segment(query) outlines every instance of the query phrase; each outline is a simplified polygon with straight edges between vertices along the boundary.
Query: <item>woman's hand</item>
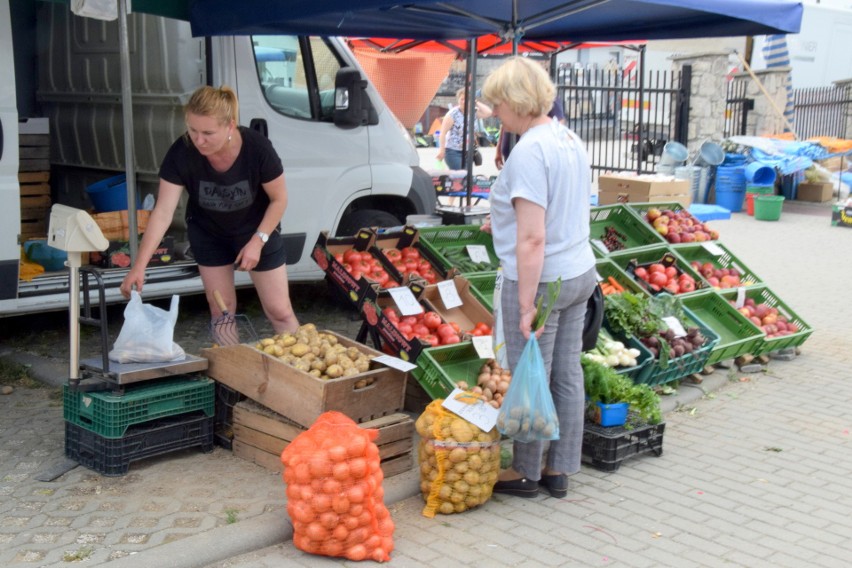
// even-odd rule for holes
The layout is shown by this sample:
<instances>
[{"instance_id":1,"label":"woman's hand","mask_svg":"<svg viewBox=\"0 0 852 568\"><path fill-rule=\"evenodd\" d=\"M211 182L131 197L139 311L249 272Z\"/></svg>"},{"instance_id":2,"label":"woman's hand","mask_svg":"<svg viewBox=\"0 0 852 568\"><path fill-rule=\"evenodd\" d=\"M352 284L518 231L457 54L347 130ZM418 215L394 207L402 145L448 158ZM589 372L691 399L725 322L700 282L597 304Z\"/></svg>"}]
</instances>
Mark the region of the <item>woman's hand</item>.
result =
<instances>
[{"instance_id":1,"label":"woman's hand","mask_svg":"<svg viewBox=\"0 0 852 568\"><path fill-rule=\"evenodd\" d=\"M481 231L490 234L492 234L491 216L490 212L489 214L487 214L485 219L480 228Z\"/></svg>"},{"instance_id":2,"label":"woman's hand","mask_svg":"<svg viewBox=\"0 0 852 568\"><path fill-rule=\"evenodd\" d=\"M436 155L436 160L439 161L443 160L445 156L445 148L442 146L438 151Z\"/></svg>"},{"instance_id":3,"label":"woman's hand","mask_svg":"<svg viewBox=\"0 0 852 568\"><path fill-rule=\"evenodd\" d=\"M131 294L131 290L135 287L136 291L141 294L144 282L144 277L145 273L144 268L137 268L135 265L128 273L123 280L120 286L120 291L124 298L129 299Z\"/></svg>"},{"instance_id":4,"label":"woman's hand","mask_svg":"<svg viewBox=\"0 0 852 568\"><path fill-rule=\"evenodd\" d=\"M260 259L263 244L255 234L241 250L237 256L235 262L235 269L242 271L251 271L257 266Z\"/></svg>"},{"instance_id":5,"label":"woman's hand","mask_svg":"<svg viewBox=\"0 0 852 568\"><path fill-rule=\"evenodd\" d=\"M520 313L520 319L519 328L525 339L529 340L531 333L533 320L535 319L536 311L535 307L525 309L521 308ZM543 326L534 333L537 339L541 337L545 326Z\"/></svg>"}]
</instances>

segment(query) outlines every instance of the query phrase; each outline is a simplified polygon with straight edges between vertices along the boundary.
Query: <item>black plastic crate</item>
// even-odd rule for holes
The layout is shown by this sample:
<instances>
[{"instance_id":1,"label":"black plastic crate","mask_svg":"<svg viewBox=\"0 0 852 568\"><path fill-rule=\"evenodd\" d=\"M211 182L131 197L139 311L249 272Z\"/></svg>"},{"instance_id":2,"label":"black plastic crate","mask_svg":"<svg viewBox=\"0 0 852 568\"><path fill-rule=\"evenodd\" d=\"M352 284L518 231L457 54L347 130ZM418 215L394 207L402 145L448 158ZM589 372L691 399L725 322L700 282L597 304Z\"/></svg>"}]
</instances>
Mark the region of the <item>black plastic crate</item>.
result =
<instances>
[{"instance_id":1,"label":"black plastic crate","mask_svg":"<svg viewBox=\"0 0 852 568\"><path fill-rule=\"evenodd\" d=\"M105 476L120 476L126 474L132 461L160 455L177 450L200 446L205 453L211 452L213 448L214 417L208 417L202 412L195 412L187 414L167 417L130 427L122 438L107 438L68 421L65 422L65 456Z\"/></svg>"},{"instance_id":2,"label":"black plastic crate","mask_svg":"<svg viewBox=\"0 0 852 568\"><path fill-rule=\"evenodd\" d=\"M582 451L583 461L602 471L613 472L617 470L625 459L638 454L650 452L657 456L662 455L663 435L665 427L665 422L653 425L641 424L626 428L622 426L603 427L596 424L586 422L584 428Z\"/></svg>"},{"instance_id":3,"label":"black plastic crate","mask_svg":"<svg viewBox=\"0 0 852 568\"><path fill-rule=\"evenodd\" d=\"M215 388L216 393L215 410L214 439L215 443L226 449L231 450L233 445L233 409L236 404L246 399L246 396L218 381Z\"/></svg>"}]
</instances>

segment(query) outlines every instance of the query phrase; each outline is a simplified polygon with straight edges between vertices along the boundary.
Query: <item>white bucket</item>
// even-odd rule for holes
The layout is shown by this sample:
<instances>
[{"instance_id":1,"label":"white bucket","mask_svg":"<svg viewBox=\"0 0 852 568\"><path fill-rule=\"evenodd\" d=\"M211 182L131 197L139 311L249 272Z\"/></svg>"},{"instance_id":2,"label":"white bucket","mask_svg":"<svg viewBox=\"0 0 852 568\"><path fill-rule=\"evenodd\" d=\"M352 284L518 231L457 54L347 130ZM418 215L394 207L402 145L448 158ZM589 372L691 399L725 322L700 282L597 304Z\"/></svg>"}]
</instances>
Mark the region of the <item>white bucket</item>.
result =
<instances>
[{"instance_id":1,"label":"white bucket","mask_svg":"<svg viewBox=\"0 0 852 568\"><path fill-rule=\"evenodd\" d=\"M660 161L655 168L658 173L672 174L677 167L687 160L688 156L688 150L684 145L674 141L670 141L665 144Z\"/></svg>"}]
</instances>

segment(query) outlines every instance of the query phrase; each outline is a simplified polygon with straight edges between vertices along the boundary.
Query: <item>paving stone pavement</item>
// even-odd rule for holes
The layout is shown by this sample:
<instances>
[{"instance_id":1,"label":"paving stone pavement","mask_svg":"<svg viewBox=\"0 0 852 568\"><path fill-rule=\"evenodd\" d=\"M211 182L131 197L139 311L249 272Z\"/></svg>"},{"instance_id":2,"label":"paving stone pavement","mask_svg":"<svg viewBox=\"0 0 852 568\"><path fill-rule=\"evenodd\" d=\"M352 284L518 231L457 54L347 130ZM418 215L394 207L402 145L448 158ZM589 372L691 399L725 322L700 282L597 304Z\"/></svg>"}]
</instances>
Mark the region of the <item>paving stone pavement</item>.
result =
<instances>
[{"instance_id":1,"label":"paving stone pavement","mask_svg":"<svg viewBox=\"0 0 852 568\"><path fill-rule=\"evenodd\" d=\"M616 473L604 473L587 466L571 479L569 497L559 500L542 495L530 500L496 495L482 507L460 515L423 518L420 496L387 500L396 526L391 566L736 566L847 566L852 555L852 494L849 402L852 396L848 375L852 310L843 293L852 275L844 254L852 243L852 231L829 226L827 207L788 203L779 222L761 222L737 213L731 221L712 221L728 247L816 330L794 361L773 361L759 374L718 370L704 382L725 386L666 415L664 453L659 457L643 455L626 460ZM288 534L281 479L218 448L211 455L189 450L132 464L128 476L110 479L78 467L52 482L36 482L33 476L63 456L62 406L53 389L20 389L0 399L0 566L67 566L65 555L80 554L90 566L110 561L113 566L207 566L211 568L352 565L356 563L307 555L294 548ZM42 329L39 334L4 340L4 349L62 363L62 332ZM193 323L180 323L176 337L188 345L206 340L203 317L196 316ZM354 337L360 323L329 307L327 327ZM241 553L215 558L199 553L198 543L211 549L227 540L247 541ZM417 479L402 475L385 481L403 498ZM306 301L299 309L323 302L319 287L305 286ZM251 540L266 530L273 538ZM179 557L183 547L195 557Z\"/></svg>"}]
</instances>

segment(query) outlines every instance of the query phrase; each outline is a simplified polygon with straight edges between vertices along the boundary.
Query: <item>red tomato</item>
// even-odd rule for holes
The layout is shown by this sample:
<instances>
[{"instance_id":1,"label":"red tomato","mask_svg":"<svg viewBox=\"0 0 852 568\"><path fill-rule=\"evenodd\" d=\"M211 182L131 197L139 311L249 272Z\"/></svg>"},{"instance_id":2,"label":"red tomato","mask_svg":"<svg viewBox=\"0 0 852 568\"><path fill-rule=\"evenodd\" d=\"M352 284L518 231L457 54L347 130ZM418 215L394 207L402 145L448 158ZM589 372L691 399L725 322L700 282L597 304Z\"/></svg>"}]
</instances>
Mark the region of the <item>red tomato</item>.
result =
<instances>
[{"instance_id":1,"label":"red tomato","mask_svg":"<svg viewBox=\"0 0 852 568\"><path fill-rule=\"evenodd\" d=\"M670 282L664 286L664 289L668 292L674 295L679 293L680 292L680 288L676 282L672 281Z\"/></svg>"},{"instance_id":2,"label":"red tomato","mask_svg":"<svg viewBox=\"0 0 852 568\"><path fill-rule=\"evenodd\" d=\"M648 274L648 270L643 267L637 267L634 271L635 276L644 280L647 280Z\"/></svg>"},{"instance_id":3,"label":"red tomato","mask_svg":"<svg viewBox=\"0 0 852 568\"><path fill-rule=\"evenodd\" d=\"M461 333L461 329L458 323L454 322L448 322L457 334Z\"/></svg>"},{"instance_id":4,"label":"red tomato","mask_svg":"<svg viewBox=\"0 0 852 568\"><path fill-rule=\"evenodd\" d=\"M343 255L344 260L349 263L354 265L363 258L361 252L351 249L344 252Z\"/></svg>"},{"instance_id":5,"label":"red tomato","mask_svg":"<svg viewBox=\"0 0 852 568\"><path fill-rule=\"evenodd\" d=\"M344 257L342 253L337 253L333 255L335 259L338 263L342 264L345 262Z\"/></svg>"},{"instance_id":6,"label":"red tomato","mask_svg":"<svg viewBox=\"0 0 852 568\"><path fill-rule=\"evenodd\" d=\"M665 272L666 276L670 279L677 277L678 273L677 269L673 266L669 266L665 268Z\"/></svg>"},{"instance_id":7,"label":"red tomato","mask_svg":"<svg viewBox=\"0 0 852 568\"><path fill-rule=\"evenodd\" d=\"M405 316L400 319L400 323L405 324L412 326L418 323L417 318L414 316Z\"/></svg>"},{"instance_id":8,"label":"red tomato","mask_svg":"<svg viewBox=\"0 0 852 568\"><path fill-rule=\"evenodd\" d=\"M394 323L398 322L400 318L399 314L395 308L391 306L383 308L382 312L386 318L390 321Z\"/></svg>"},{"instance_id":9,"label":"red tomato","mask_svg":"<svg viewBox=\"0 0 852 568\"><path fill-rule=\"evenodd\" d=\"M363 274L361 270L357 268L352 268L349 272L354 279L357 280L361 278Z\"/></svg>"},{"instance_id":10,"label":"red tomato","mask_svg":"<svg viewBox=\"0 0 852 568\"><path fill-rule=\"evenodd\" d=\"M416 248L412 247L404 247L401 251L402 257L405 259L414 259L419 260L421 257L420 252Z\"/></svg>"},{"instance_id":11,"label":"red tomato","mask_svg":"<svg viewBox=\"0 0 852 568\"><path fill-rule=\"evenodd\" d=\"M460 342L460 338L456 335L449 335L449 336L442 338L442 344L445 345L456 344Z\"/></svg>"},{"instance_id":12,"label":"red tomato","mask_svg":"<svg viewBox=\"0 0 852 568\"><path fill-rule=\"evenodd\" d=\"M438 326L437 330L437 334L443 341L446 337L453 336L458 336L456 331L451 324L447 323L443 323Z\"/></svg>"},{"instance_id":13,"label":"red tomato","mask_svg":"<svg viewBox=\"0 0 852 568\"><path fill-rule=\"evenodd\" d=\"M648 268L648 272L650 273L661 272L665 272L665 266L659 263L653 263Z\"/></svg>"},{"instance_id":14,"label":"red tomato","mask_svg":"<svg viewBox=\"0 0 852 568\"><path fill-rule=\"evenodd\" d=\"M418 264L419 264L417 260L412 258L408 258L404 260L405 270L411 272L416 272L418 269Z\"/></svg>"},{"instance_id":15,"label":"red tomato","mask_svg":"<svg viewBox=\"0 0 852 568\"><path fill-rule=\"evenodd\" d=\"M409 336L413 334L413 329L412 325L404 322L405 321L400 321L396 326L401 333L405 336L410 339Z\"/></svg>"},{"instance_id":16,"label":"red tomato","mask_svg":"<svg viewBox=\"0 0 852 568\"><path fill-rule=\"evenodd\" d=\"M480 329L474 328L468 332L470 333L468 334L475 336L482 336L484 335Z\"/></svg>"},{"instance_id":17,"label":"red tomato","mask_svg":"<svg viewBox=\"0 0 852 568\"><path fill-rule=\"evenodd\" d=\"M433 284L437 281L438 277L436 273L431 269L426 270L420 271L419 275L429 283Z\"/></svg>"},{"instance_id":18,"label":"red tomato","mask_svg":"<svg viewBox=\"0 0 852 568\"><path fill-rule=\"evenodd\" d=\"M384 249L384 255L393 262L402 258L402 254L398 249L394 248Z\"/></svg>"},{"instance_id":19,"label":"red tomato","mask_svg":"<svg viewBox=\"0 0 852 568\"><path fill-rule=\"evenodd\" d=\"M431 330L436 330L442 323L440 315L437 312L431 311L425 313L423 317L423 322L425 326Z\"/></svg>"},{"instance_id":20,"label":"red tomato","mask_svg":"<svg viewBox=\"0 0 852 568\"><path fill-rule=\"evenodd\" d=\"M475 325L474 329L480 331L482 335L489 335L493 332L490 326L483 322L477 322Z\"/></svg>"},{"instance_id":21,"label":"red tomato","mask_svg":"<svg viewBox=\"0 0 852 568\"><path fill-rule=\"evenodd\" d=\"M439 345L440 345L440 341L438 337L432 334L428 334L426 335L421 337L421 340L422 339L430 344L430 346L435 347Z\"/></svg>"},{"instance_id":22,"label":"red tomato","mask_svg":"<svg viewBox=\"0 0 852 568\"><path fill-rule=\"evenodd\" d=\"M374 268L371 273L371 277L376 280L379 284L383 286L387 283L389 279L389 275L384 269L380 268Z\"/></svg>"},{"instance_id":23,"label":"red tomato","mask_svg":"<svg viewBox=\"0 0 852 568\"><path fill-rule=\"evenodd\" d=\"M428 270L432 270L432 266L430 262L427 260L420 260L418 264L418 271L422 273L424 271Z\"/></svg>"},{"instance_id":24,"label":"red tomato","mask_svg":"<svg viewBox=\"0 0 852 568\"><path fill-rule=\"evenodd\" d=\"M663 287L668 283L668 279L664 272L657 271L659 272L651 272L649 279L650 283L658 286Z\"/></svg>"},{"instance_id":25,"label":"red tomato","mask_svg":"<svg viewBox=\"0 0 852 568\"><path fill-rule=\"evenodd\" d=\"M413 326L412 330L415 336L419 337L423 337L430 334L429 328L421 323L418 323Z\"/></svg>"}]
</instances>

